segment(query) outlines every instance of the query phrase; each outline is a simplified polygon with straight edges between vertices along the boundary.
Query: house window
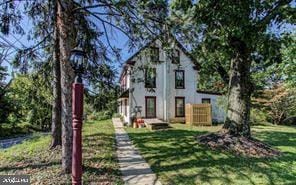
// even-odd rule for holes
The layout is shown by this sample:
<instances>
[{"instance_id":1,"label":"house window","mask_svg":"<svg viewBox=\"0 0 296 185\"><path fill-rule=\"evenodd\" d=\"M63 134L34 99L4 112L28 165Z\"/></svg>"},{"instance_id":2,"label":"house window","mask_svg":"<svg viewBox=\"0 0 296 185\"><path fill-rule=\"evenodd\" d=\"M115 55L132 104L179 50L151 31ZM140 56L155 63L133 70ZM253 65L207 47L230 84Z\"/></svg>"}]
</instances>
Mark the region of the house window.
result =
<instances>
[{"instance_id":1,"label":"house window","mask_svg":"<svg viewBox=\"0 0 296 185\"><path fill-rule=\"evenodd\" d=\"M175 117L185 117L185 97L175 97Z\"/></svg>"},{"instance_id":2,"label":"house window","mask_svg":"<svg viewBox=\"0 0 296 185\"><path fill-rule=\"evenodd\" d=\"M145 99L145 104L146 118L155 118L156 116L156 97L154 96L146 96Z\"/></svg>"},{"instance_id":3,"label":"house window","mask_svg":"<svg viewBox=\"0 0 296 185\"><path fill-rule=\"evenodd\" d=\"M174 51L173 49L172 62L172 63L177 64L181 63L180 62L180 51L176 49Z\"/></svg>"},{"instance_id":4,"label":"house window","mask_svg":"<svg viewBox=\"0 0 296 185\"><path fill-rule=\"evenodd\" d=\"M145 70L145 88L156 88L156 68L149 68Z\"/></svg>"},{"instance_id":5,"label":"house window","mask_svg":"<svg viewBox=\"0 0 296 185\"><path fill-rule=\"evenodd\" d=\"M202 104L211 104L211 99L209 98L202 98Z\"/></svg>"},{"instance_id":6,"label":"house window","mask_svg":"<svg viewBox=\"0 0 296 185\"><path fill-rule=\"evenodd\" d=\"M120 84L121 82L121 90L122 92L126 90L127 88L127 74L124 74L122 77Z\"/></svg>"},{"instance_id":7,"label":"house window","mask_svg":"<svg viewBox=\"0 0 296 185\"><path fill-rule=\"evenodd\" d=\"M122 115L123 111L122 109L123 105L122 101L120 101L120 102L120 112Z\"/></svg>"},{"instance_id":8,"label":"house window","mask_svg":"<svg viewBox=\"0 0 296 185\"><path fill-rule=\"evenodd\" d=\"M151 47L150 50L151 63L152 62L159 62L159 48L155 47Z\"/></svg>"},{"instance_id":9,"label":"house window","mask_svg":"<svg viewBox=\"0 0 296 185\"><path fill-rule=\"evenodd\" d=\"M124 112L125 110L124 115L127 116L127 103L128 105L127 100L126 98L124 101L124 109L125 107Z\"/></svg>"},{"instance_id":10,"label":"house window","mask_svg":"<svg viewBox=\"0 0 296 185\"><path fill-rule=\"evenodd\" d=\"M184 89L185 87L184 71L185 70L176 70L175 73L175 88L178 89Z\"/></svg>"}]
</instances>

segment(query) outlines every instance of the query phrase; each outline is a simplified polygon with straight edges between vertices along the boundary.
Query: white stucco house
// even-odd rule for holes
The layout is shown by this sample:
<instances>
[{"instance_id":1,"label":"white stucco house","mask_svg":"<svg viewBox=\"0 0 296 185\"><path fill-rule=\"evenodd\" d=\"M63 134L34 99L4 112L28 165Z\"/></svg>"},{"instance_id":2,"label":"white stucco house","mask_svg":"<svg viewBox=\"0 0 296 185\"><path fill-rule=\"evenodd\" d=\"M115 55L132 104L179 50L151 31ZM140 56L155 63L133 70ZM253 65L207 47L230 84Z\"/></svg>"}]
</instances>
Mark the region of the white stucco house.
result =
<instances>
[{"instance_id":1,"label":"white stucco house","mask_svg":"<svg viewBox=\"0 0 296 185\"><path fill-rule=\"evenodd\" d=\"M168 43L171 43L170 50L164 49L160 40L156 38L138 51L125 62L120 75L121 94L118 100L118 112L124 117L124 121L131 124L131 118L135 116L145 118L157 118L167 122L185 122L185 104L189 103L194 104L207 103L211 103L212 107L212 118L217 121L223 121L225 113L217 104L217 98L222 95L220 93L200 91L197 90L198 78L198 70L200 67L197 62L175 38L170 38Z\"/></svg>"}]
</instances>

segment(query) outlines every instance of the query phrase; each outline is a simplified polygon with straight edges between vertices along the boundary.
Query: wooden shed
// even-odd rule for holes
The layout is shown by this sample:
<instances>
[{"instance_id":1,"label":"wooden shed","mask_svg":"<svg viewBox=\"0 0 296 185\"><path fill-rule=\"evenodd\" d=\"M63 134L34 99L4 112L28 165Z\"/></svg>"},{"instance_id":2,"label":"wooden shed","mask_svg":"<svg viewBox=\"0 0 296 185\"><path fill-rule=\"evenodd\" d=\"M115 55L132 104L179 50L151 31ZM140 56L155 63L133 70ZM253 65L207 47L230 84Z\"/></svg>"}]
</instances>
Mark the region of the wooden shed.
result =
<instances>
[{"instance_id":1,"label":"wooden shed","mask_svg":"<svg viewBox=\"0 0 296 185\"><path fill-rule=\"evenodd\" d=\"M194 125L199 126L211 126L212 124L212 117L211 104L186 104L185 110L185 114L186 124Z\"/></svg>"}]
</instances>

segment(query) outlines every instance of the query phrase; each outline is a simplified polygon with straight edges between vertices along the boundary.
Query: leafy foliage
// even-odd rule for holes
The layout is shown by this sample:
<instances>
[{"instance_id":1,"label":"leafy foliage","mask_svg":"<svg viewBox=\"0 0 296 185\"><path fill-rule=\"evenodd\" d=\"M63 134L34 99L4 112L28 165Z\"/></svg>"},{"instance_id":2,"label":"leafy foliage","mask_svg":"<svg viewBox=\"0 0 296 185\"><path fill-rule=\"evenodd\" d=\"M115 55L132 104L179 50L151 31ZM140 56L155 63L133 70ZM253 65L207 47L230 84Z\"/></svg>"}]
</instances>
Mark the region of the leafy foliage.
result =
<instances>
[{"instance_id":1,"label":"leafy foliage","mask_svg":"<svg viewBox=\"0 0 296 185\"><path fill-rule=\"evenodd\" d=\"M228 83L230 64L233 54L233 50L231 44L231 38L238 38L245 42L250 53L248 57L253 62L251 70L253 74L253 84L259 85L256 89L261 89L268 81L268 77L272 70L267 67L281 62L281 56L280 49L284 39L283 34L288 33L289 35L289 30L282 31L281 35L273 33L271 28L278 28L275 32L279 31L281 25L289 23L294 24L295 17L291 13L296 10L293 6L289 5L290 1L269 1L263 3L259 1L242 1L238 2L228 1L221 2L215 1L199 1L197 2L174 0L171 6L173 10L171 18L173 22L180 23L175 29L188 44L193 48L193 52L199 60L202 66L200 72L201 88L211 88L218 90L227 87ZM291 65L291 59L288 63ZM261 75L265 72L265 76ZM257 83L259 79L260 83ZM223 81L225 85L222 85Z\"/></svg>"},{"instance_id":2,"label":"leafy foliage","mask_svg":"<svg viewBox=\"0 0 296 185\"><path fill-rule=\"evenodd\" d=\"M7 70L4 66L3 68L0 64L0 128L2 123L6 122L9 114L12 110L12 108L10 102L11 101L7 95L8 89L7 91L8 84L5 83L5 79L7 74Z\"/></svg>"},{"instance_id":3,"label":"leafy foliage","mask_svg":"<svg viewBox=\"0 0 296 185\"><path fill-rule=\"evenodd\" d=\"M265 121L269 121L275 124L283 124L283 120L286 118L296 115L296 93L295 89L287 88L285 86L281 85L276 85L278 86L275 86L271 89L262 90L259 97L255 99L253 103L256 108L260 110L255 114L260 114L264 113L263 117L265 117Z\"/></svg>"},{"instance_id":4,"label":"leafy foliage","mask_svg":"<svg viewBox=\"0 0 296 185\"><path fill-rule=\"evenodd\" d=\"M209 1L205 0L195 1L188 1L184 3L180 0L176 0L172 2L172 12L171 19L174 24L172 25L181 38L191 44L191 47L201 62L208 74L212 74L216 71L220 76L226 86L228 84L228 103L227 116L223 128L227 130L233 135L251 136L250 125L250 121L251 97L258 88L257 83L257 79L252 78L252 74L264 71L271 65L281 62L281 54L280 50L283 40L283 33L279 34L274 34L271 28L278 28L285 24L295 24L295 6L291 5L292 0L283 0L265 1L255 0L236 1L232 0L228 1ZM288 30L284 31L289 34Z\"/></svg>"},{"instance_id":5,"label":"leafy foliage","mask_svg":"<svg viewBox=\"0 0 296 185\"><path fill-rule=\"evenodd\" d=\"M1 21L0 27L0 31L4 34L8 34L11 32L22 34L24 33L24 31L20 25L20 21L22 17L21 18L20 11L17 9L15 9L16 5L14 2L15 1L8 1L4 3L2 3L3 1L1 3L1 5L3 9L4 10L0 12L0 23Z\"/></svg>"},{"instance_id":6,"label":"leafy foliage","mask_svg":"<svg viewBox=\"0 0 296 185\"><path fill-rule=\"evenodd\" d=\"M294 90L289 90L282 88L278 88L274 90L274 93L272 98L268 104L266 104L270 106L269 113L269 115L272 119L273 123L278 124L282 124L283 120L288 117L296 115L296 91Z\"/></svg>"},{"instance_id":7,"label":"leafy foliage","mask_svg":"<svg viewBox=\"0 0 296 185\"><path fill-rule=\"evenodd\" d=\"M112 113L109 111L103 111L99 112L92 112L88 115L87 119L90 120L104 120L111 119L112 117Z\"/></svg>"},{"instance_id":8,"label":"leafy foliage","mask_svg":"<svg viewBox=\"0 0 296 185\"><path fill-rule=\"evenodd\" d=\"M278 69L280 70L285 82L291 87L296 87L296 33L294 33L294 34L287 38L281 49L282 59L282 63L279 64L279 68Z\"/></svg>"},{"instance_id":9,"label":"leafy foliage","mask_svg":"<svg viewBox=\"0 0 296 185\"><path fill-rule=\"evenodd\" d=\"M117 112L117 100L119 93L119 86L115 84L115 74L114 69L112 69L109 65L105 64L99 66L96 75L93 76L91 82L91 89L86 89L86 93L85 91L86 97L85 102L87 109L86 113L92 117L94 119L100 119L105 118L103 119L111 118L112 115L116 112Z\"/></svg>"},{"instance_id":10,"label":"leafy foliage","mask_svg":"<svg viewBox=\"0 0 296 185\"><path fill-rule=\"evenodd\" d=\"M11 117L16 117L16 119L26 121L40 129L45 130L49 130L51 121L51 98L50 85L41 74L37 73L33 73L28 75L18 75L13 81L10 87L10 91L9 95L14 101L15 110L17 110L17 114L11 114Z\"/></svg>"}]
</instances>

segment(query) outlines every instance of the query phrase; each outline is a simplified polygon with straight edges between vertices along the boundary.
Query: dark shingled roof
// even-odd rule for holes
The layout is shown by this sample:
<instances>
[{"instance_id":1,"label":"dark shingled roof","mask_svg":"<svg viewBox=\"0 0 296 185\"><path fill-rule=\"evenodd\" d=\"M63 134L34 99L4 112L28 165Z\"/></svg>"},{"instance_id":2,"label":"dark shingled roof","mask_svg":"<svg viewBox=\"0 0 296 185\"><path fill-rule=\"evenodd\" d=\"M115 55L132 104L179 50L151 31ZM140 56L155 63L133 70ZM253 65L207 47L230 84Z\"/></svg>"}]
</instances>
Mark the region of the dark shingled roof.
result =
<instances>
[{"instance_id":1,"label":"dark shingled roof","mask_svg":"<svg viewBox=\"0 0 296 185\"><path fill-rule=\"evenodd\" d=\"M128 89L124 91L120 94L119 98L128 98L129 96L129 89Z\"/></svg>"},{"instance_id":2,"label":"dark shingled roof","mask_svg":"<svg viewBox=\"0 0 296 185\"><path fill-rule=\"evenodd\" d=\"M205 94L218 95L224 95L222 93L218 92L210 91L198 90L195 92Z\"/></svg>"}]
</instances>

